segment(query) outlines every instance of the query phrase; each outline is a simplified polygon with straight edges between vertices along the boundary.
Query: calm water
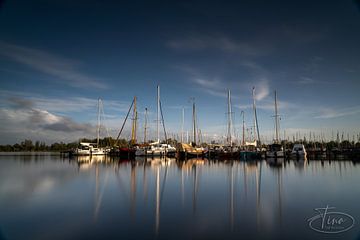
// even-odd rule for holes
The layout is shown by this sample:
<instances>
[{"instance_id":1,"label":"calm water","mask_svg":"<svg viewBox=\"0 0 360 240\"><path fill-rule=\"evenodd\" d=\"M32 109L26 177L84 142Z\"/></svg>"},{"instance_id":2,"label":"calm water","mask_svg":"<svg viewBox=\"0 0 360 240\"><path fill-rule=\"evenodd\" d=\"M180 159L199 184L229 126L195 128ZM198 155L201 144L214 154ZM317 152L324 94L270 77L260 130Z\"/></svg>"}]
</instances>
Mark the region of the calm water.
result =
<instances>
[{"instance_id":1,"label":"calm water","mask_svg":"<svg viewBox=\"0 0 360 240\"><path fill-rule=\"evenodd\" d=\"M190 160L186 162L178 162L172 159L146 161L139 159L133 162L104 159L62 159L57 156L0 156L0 239L172 239L360 239L360 165L349 161L285 161L284 163L272 164L266 161L252 162L229 161L219 162L204 160ZM335 207L337 211L347 213L355 219L355 226L348 231L336 234L319 233L311 229L307 220L316 215L315 208L328 206Z\"/></svg>"}]
</instances>

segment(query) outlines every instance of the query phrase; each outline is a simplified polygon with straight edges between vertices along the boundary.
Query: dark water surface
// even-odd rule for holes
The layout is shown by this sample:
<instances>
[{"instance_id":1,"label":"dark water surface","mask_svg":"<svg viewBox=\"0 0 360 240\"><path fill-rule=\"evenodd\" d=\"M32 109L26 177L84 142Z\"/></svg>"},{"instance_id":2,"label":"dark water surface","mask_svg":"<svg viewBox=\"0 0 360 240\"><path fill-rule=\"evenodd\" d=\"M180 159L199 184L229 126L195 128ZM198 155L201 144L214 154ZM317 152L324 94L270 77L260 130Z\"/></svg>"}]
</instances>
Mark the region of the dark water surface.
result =
<instances>
[{"instance_id":1,"label":"dark water surface","mask_svg":"<svg viewBox=\"0 0 360 240\"><path fill-rule=\"evenodd\" d=\"M58 156L0 156L0 239L190 239L360 239L360 165L349 161L287 161L280 163L261 161L256 162L192 160L185 162L179 162L174 159L161 160L157 159L145 161L141 159L131 162L99 158L63 159ZM323 208L327 206L334 207L337 212L345 213L352 216L355 221L354 225L350 230L340 233L321 233L310 229L308 219L316 215L315 208Z\"/></svg>"}]
</instances>

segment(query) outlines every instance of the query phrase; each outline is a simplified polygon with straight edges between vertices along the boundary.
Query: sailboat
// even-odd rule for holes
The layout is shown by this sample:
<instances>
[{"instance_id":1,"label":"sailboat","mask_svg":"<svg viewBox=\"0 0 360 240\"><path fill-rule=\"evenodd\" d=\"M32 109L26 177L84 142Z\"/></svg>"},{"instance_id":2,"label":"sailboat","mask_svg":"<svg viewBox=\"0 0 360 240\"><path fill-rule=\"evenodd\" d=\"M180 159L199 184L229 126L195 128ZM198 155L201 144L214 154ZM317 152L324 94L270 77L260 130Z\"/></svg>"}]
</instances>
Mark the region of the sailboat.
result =
<instances>
[{"instance_id":1,"label":"sailboat","mask_svg":"<svg viewBox=\"0 0 360 240\"><path fill-rule=\"evenodd\" d=\"M192 109L192 113L193 117L192 118L193 122L192 126L193 138L193 142L191 143L186 143L182 142L180 143L179 152L179 157L183 159L194 158L204 157L207 152L207 150L202 147L198 147L196 146L197 138L196 116L196 112L195 101L193 101ZM183 109L183 113L182 134L182 141L183 139L183 135L184 115L184 111Z\"/></svg>"},{"instance_id":2,"label":"sailboat","mask_svg":"<svg viewBox=\"0 0 360 240\"><path fill-rule=\"evenodd\" d=\"M229 88L228 93L228 115L227 134L227 145L219 147L218 150L218 157L224 159L232 159L239 158L240 148L237 146L233 143L232 132L233 127L232 124L232 112L231 97L231 93Z\"/></svg>"},{"instance_id":3,"label":"sailboat","mask_svg":"<svg viewBox=\"0 0 360 240\"><path fill-rule=\"evenodd\" d=\"M298 159L306 160L307 156L307 154L304 144L294 144L293 148L291 152L291 157L295 159L300 160Z\"/></svg>"},{"instance_id":4,"label":"sailboat","mask_svg":"<svg viewBox=\"0 0 360 240\"><path fill-rule=\"evenodd\" d=\"M266 153L266 158L284 158L284 151L283 147L280 142L279 137L279 118L277 102L277 94L275 90L275 116L274 114L275 122L275 138L273 144L271 144L268 146L268 150Z\"/></svg>"},{"instance_id":5,"label":"sailboat","mask_svg":"<svg viewBox=\"0 0 360 240\"><path fill-rule=\"evenodd\" d=\"M176 151L176 148L166 143L160 143L160 114L161 116L164 129L165 137L166 139L166 132L165 130L163 117L160 99L160 87L158 84L157 89L157 121L156 119L157 125L157 141L149 144L148 146L138 147L137 148L135 152L136 157L137 156L160 156L175 155Z\"/></svg>"},{"instance_id":6,"label":"sailboat","mask_svg":"<svg viewBox=\"0 0 360 240\"><path fill-rule=\"evenodd\" d=\"M130 106L121 128L113 146L110 153L111 155L129 159L133 158L135 155L135 148L132 146L136 145L137 139L136 140L137 122L137 108L136 106L137 100L136 96L135 96ZM131 111L131 109L133 109L131 138L130 145L131 146L124 146L122 147L118 146L119 139L129 116Z\"/></svg>"},{"instance_id":7,"label":"sailboat","mask_svg":"<svg viewBox=\"0 0 360 240\"><path fill-rule=\"evenodd\" d=\"M101 125L100 108L101 105L102 107L102 102L100 98L98 100L98 105L97 124L97 142L95 143L84 142L80 142L78 148L74 149L75 150L70 153L73 155L79 156L80 155L104 155L108 153L110 149L106 148L99 147L100 129Z\"/></svg>"},{"instance_id":8,"label":"sailboat","mask_svg":"<svg viewBox=\"0 0 360 240\"><path fill-rule=\"evenodd\" d=\"M254 125L253 129L254 137L253 141L247 142L249 141L245 141L245 127L244 112L242 112L243 119L242 124L243 122L243 132L242 149L240 152L240 158L243 160L255 160L261 158L261 153L259 148L257 147L260 146L261 148L261 144L259 131L259 127L257 119L257 115L255 97L255 88L254 86L252 90L253 106L253 117Z\"/></svg>"}]
</instances>

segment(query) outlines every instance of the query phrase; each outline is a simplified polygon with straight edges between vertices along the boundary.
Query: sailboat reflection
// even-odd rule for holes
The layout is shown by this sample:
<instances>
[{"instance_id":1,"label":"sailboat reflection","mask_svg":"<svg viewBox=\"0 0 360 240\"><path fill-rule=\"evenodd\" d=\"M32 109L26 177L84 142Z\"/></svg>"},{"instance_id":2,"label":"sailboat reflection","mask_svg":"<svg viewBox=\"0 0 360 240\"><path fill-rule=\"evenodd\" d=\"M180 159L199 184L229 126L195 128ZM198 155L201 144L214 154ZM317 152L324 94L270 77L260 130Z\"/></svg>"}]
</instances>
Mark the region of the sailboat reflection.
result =
<instances>
[{"instance_id":1,"label":"sailboat reflection","mask_svg":"<svg viewBox=\"0 0 360 240\"><path fill-rule=\"evenodd\" d=\"M296 168L300 170L304 169L308 163L307 157L305 155L305 157L295 160L293 160L294 166Z\"/></svg>"},{"instance_id":2,"label":"sailboat reflection","mask_svg":"<svg viewBox=\"0 0 360 240\"><path fill-rule=\"evenodd\" d=\"M208 160L206 159L196 158L192 158L185 161L180 161L178 162L178 166L181 170L185 170L186 171L191 170L194 166L199 165L204 165Z\"/></svg>"},{"instance_id":3,"label":"sailboat reflection","mask_svg":"<svg viewBox=\"0 0 360 240\"><path fill-rule=\"evenodd\" d=\"M158 157L160 158L155 158L147 159L144 163L144 164L148 164L151 168L155 169L156 178L155 179L155 232L157 236L159 234L160 224L160 214L161 204L163 200L163 196L164 194L167 176L168 171L168 167L172 165L175 161L175 158L164 158ZM164 168L164 172L162 184L160 182L161 168ZM145 184L147 187L147 182L143 180L144 186L144 190L145 188ZM144 168L144 175L145 173L145 166ZM145 194L145 189L144 192ZM147 194L147 189L146 192Z\"/></svg>"},{"instance_id":4,"label":"sailboat reflection","mask_svg":"<svg viewBox=\"0 0 360 240\"><path fill-rule=\"evenodd\" d=\"M274 177L276 177L276 182L273 182L274 186L275 189L276 187L276 194L275 192L273 193L277 195L275 196L274 197L273 208L272 208L274 211L273 215L275 219L271 222L275 222L279 223L280 228L281 227L283 220L282 222L283 216L282 206L283 198L283 176L282 176L284 168L285 168L286 164L284 161L279 161L281 162L275 161L268 161L267 159L268 166L272 169L274 173ZM259 201L259 206L258 204L259 214L260 219L261 219L260 214L261 216L261 209L260 199ZM259 226L261 229L261 222L259 222ZM259 197L260 195L261 191L260 193L259 191Z\"/></svg>"},{"instance_id":5,"label":"sailboat reflection","mask_svg":"<svg viewBox=\"0 0 360 240\"><path fill-rule=\"evenodd\" d=\"M135 211L136 207L135 208L136 200L136 178L137 180L136 171L136 166L135 162L131 162L130 185L131 190L130 201L130 210L131 216L133 219L135 215Z\"/></svg>"},{"instance_id":6,"label":"sailboat reflection","mask_svg":"<svg viewBox=\"0 0 360 240\"><path fill-rule=\"evenodd\" d=\"M233 164L230 164L229 175L229 184L230 182L229 191L230 196L229 199L230 219L230 223L231 231L233 231L234 227L234 179Z\"/></svg>"},{"instance_id":7,"label":"sailboat reflection","mask_svg":"<svg viewBox=\"0 0 360 240\"><path fill-rule=\"evenodd\" d=\"M193 158L185 161L181 161L177 162L178 167L181 171L181 190L182 202L183 206L185 202L184 200L185 198L184 183L184 174L189 175L189 173L192 173L192 180L193 178L192 187L192 206L193 214L195 214L197 209L197 197L199 186L199 176L200 170L199 166L205 165L208 161L207 159L197 158Z\"/></svg>"},{"instance_id":8,"label":"sailboat reflection","mask_svg":"<svg viewBox=\"0 0 360 240\"><path fill-rule=\"evenodd\" d=\"M100 184L100 175L99 164L96 164L95 167L95 196L94 215L94 222L97 222L101 205L102 203L103 196L105 192L106 187L108 182L108 172L105 173L105 176L104 181L102 187Z\"/></svg>"},{"instance_id":9,"label":"sailboat reflection","mask_svg":"<svg viewBox=\"0 0 360 240\"><path fill-rule=\"evenodd\" d=\"M277 185L278 205L278 215L279 219L278 223L279 223L281 227L282 223L282 184L282 168L278 168L276 169L277 181Z\"/></svg>"},{"instance_id":10,"label":"sailboat reflection","mask_svg":"<svg viewBox=\"0 0 360 240\"><path fill-rule=\"evenodd\" d=\"M186 161L177 161L173 158L155 158L139 159L127 162L108 160L101 158L83 158L79 161L80 167L85 166L90 166L95 172L95 192L94 221L97 221L101 210L101 205L105 204L102 200L111 171L108 171L109 167L113 167L118 180L116 184L120 186L122 191L121 196L125 196L127 204L123 205L128 209L131 220L134 224L142 220L136 219L138 206L139 204L149 208L153 213L152 223L154 233L157 237L161 233L162 215L162 206L167 200L166 189L166 185L174 185L173 181L167 181L167 178L172 178L177 177L181 195L181 202L183 207L189 206L189 210L192 211L194 219L202 215L202 208L199 208L200 194L201 173L203 169L217 169L217 171L227 171L227 176L225 184L226 188L225 204L219 207L223 207L228 216L229 229L232 233L244 219L247 210L253 211L254 221L256 220L256 225L259 232L269 224L276 222L281 224L283 216L282 205L283 199L282 188L282 175L284 162L258 161L246 162L226 161L220 162L194 158ZM271 186L265 191L265 200L262 200L262 174L263 168L268 168L264 171L272 170L272 178L265 174L266 184ZM240 188L244 191L239 198L238 195ZM240 209L246 210L241 214L237 214ZM189 196L185 199L185 193L188 191ZM174 167L178 168L178 172L173 171ZM275 217L269 222L269 216ZM270 194L269 189L275 189ZM272 195L273 199L268 197ZM207 177L208 171L205 176Z\"/></svg>"},{"instance_id":11,"label":"sailboat reflection","mask_svg":"<svg viewBox=\"0 0 360 240\"><path fill-rule=\"evenodd\" d=\"M155 212L155 230L157 236L159 234L160 216L160 166L158 165L156 169L156 198L155 207L156 205Z\"/></svg>"},{"instance_id":12,"label":"sailboat reflection","mask_svg":"<svg viewBox=\"0 0 360 240\"><path fill-rule=\"evenodd\" d=\"M267 158L266 161L268 164L269 165L272 167L282 167L282 166L284 163L284 158Z\"/></svg>"},{"instance_id":13,"label":"sailboat reflection","mask_svg":"<svg viewBox=\"0 0 360 240\"><path fill-rule=\"evenodd\" d=\"M88 156L75 156L75 158L74 158L77 162L80 170L85 170L91 168L91 166L98 163L102 163L106 162L110 160L107 155L92 155Z\"/></svg>"},{"instance_id":14,"label":"sailboat reflection","mask_svg":"<svg viewBox=\"0 0 360 240\"><path fill-rule=\"evenodd\" d=\"M236 220L243 221L242 215L236 216L237 211L237 207L247 209L247 205L251 205L255 204L255 213L257 225L258 229L261 229L261 219L262 215L261 213L262 209L261 204L261 188L262 166L262 161L253 161L251 162L230 162L226 163L228 166L228 197L229 221L230 231L234 231L236 228ZM236 186L238 182L242 182L243 197L239 198L237 196L237 189L240 189L240 186ZM253 198L251 193L255 193L256 201L252 201L248 202L248 197ZM242 175L242 178L237 178L238 174ZM240 172L240 168L242 171Z\"/></svg>"},{"instance_id":15,"label":"sailboat reflection","mask_svg":"<svg viewBox=\"0 0 360 240\"><path fill-rule=\"evenodd\" d=\"M247 204L248 194L249 196L248 192L252 190L250 189L249 188L248 183L253 183L251 182L255 181L255 185L256 203L255 207L256 215L256 221L258 229L260 229L261 212L262 208L261 203L261 192L262 170L262 162L260 161L255 161L253 162L243 162L241 163L243 168L243 178L245 202L245 204Z\"/></svg>"}]
</instances>

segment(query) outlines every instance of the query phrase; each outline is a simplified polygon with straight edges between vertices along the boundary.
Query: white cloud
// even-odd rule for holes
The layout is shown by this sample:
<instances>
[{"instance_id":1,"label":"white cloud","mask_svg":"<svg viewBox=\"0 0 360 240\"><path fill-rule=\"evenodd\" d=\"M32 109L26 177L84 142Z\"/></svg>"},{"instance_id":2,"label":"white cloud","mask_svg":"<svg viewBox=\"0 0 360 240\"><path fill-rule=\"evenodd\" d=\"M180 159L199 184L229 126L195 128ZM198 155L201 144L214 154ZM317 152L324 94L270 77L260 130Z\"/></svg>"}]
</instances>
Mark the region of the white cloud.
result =
<instances>
[{"instance_id":1,"label":"white cloud","mask_svg":"<svg viewBox=\"0 0 360 240\"><path fill-rule=\"evenodd\" d=\"M0 108L0 121L1 123L0 130L2 138L0 141L4 143L14 142L18 142L25 139L29 139L54 142L55 141L71 141L76 140L81 136L94 136L94 132L95 127L88 123L80 123L76 122L70 118L56 115L44 110L33 108L24 109L24 108L13 109L9 108Z\"/></svg>"},{"instance_id":2,"label":"white cloud","mask_svg":"<svg viewBox=\"0 0 360 240\"><path fill-rule=\"evenodd\" d=\"M59 99L55 99L38 96L29 98L28 94L19 92L0 91L0 97L1 101L0 110L0 131L2 138L0 142L5 143L12 143L19 142L25 139L30 139L50 142L59 141L63 141L67 142L76 140L80 137L85 137L94 138L96 129L96 120L95 118L85 122L79 122L69 117L69 113L74 112L81 115L93 112L95 117L97 109L97 99L81 98ZM102 117L101 137L108 136L106 129L107 128L111 136L116 136L123 121L123 116L109 115L105 115L106 119ZM129 104L113 101L104 101L105 112L108 110L124 112L128 110ZM110 104L110 109L106 107ZM128 131L126 128L124 134Z\"/></svg>"},{"instance_id":3,"label":"white cloud","mask_svg":"<svg viewBox=\"0 0 360 240\"><path fill-rule=\"evenodd\" d=\"M269 87L268 80L264 79L262 79L257 85L256 83L255 92L255 99L258 101L260 101L264 99L268 96L270 91L269 92Z\"/></svg>"},{"instance_id":4,"label":"white cloud","mask_svg":"<svg viewBox=\"0 0 360 240\"><path fill-rule=\"evenodd\" d=\"M59 82L73 87L106 89L107 85L100 79L93 77L87 75L77 69L78 63L76 61L57 56L42 50L26 47L0 42L0 55L4 56L15 62L25 65L34 69L38 71L49 75L55 77L55 80Z\"/></svg>"},{"instance_id":5,"label":"white cloud","mask_svg":"<svg viewBox=\"0 0 360 240\"><path fill-rule=\"evenodd\" d=\"M71 141L76 140L80 137L84 137L95 138L96 118L98 100L89 98L77 97L64 99L60 98L51 98L38 95L31 97L29 93L0 90L0 109L3 116L0 116L1 125L6 127L0 128L1 136L11 136L2 140L17 139L12 142L23 140L27 136L33 139L43 139L50 142L57 141ZM124 115L128 110L131 103L111 100L103 100L104 110L104 114L101 114L101 137L108 137L107 130L111 136L116 136L124 119ZM68 116L76 113L76 116L87 116L87 122L78 122ZM125 133L130 127L128 123L124 129Z\"/></svg>"}]
</instances>

